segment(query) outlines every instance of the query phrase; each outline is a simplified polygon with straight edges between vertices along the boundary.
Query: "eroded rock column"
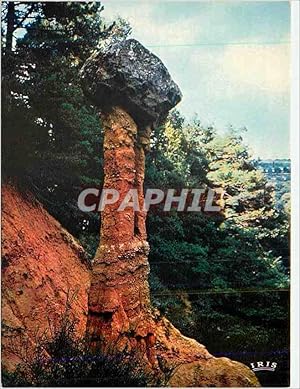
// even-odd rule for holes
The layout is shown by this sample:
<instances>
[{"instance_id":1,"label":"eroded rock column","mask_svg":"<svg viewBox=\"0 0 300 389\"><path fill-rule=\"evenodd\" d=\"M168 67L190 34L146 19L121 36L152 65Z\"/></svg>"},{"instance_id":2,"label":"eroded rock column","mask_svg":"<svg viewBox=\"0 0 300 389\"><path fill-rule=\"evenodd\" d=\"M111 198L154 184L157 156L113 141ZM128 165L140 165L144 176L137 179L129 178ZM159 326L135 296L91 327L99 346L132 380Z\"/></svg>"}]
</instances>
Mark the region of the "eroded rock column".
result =
<instances>
[{"instance_id":1,"label":"eroded rock column","mask_svg":"<svg viewBox=\"0 0 300 389\"><path fill-rule=\"evenodd\" d=\"M119 192L121 198L116 203L106 206L101 215L100 245L94 258L92 280L89 297L89 307L87 331L93 349L108 352L132 351L144 362L145 370L155 371L156 375L162 377L166 385L177 386L252 387L260 385L253 372L246 366L226 358L216 358L210 354L202 344L184 336L164 317L156 310L151 307L148 281L149 267L147 257L149 249L146 239L145 221L146 215L142 209L145 156L145 152L149 146L150 128L161 124L171 108L181 100L181 92L160 60L137 41L130 39L120 42L113 42L91 56L84 66L81 72L82 83L86 94L93 104L100 108L104 130L104 189L113 189ZM136 189L141 210L136 213L131 206L119 211L120 204L130 189Z\"/></svg>"},{"instance_id":2,"label":"eroded rock column","mask_svg":"<svg viewBox=\"0 0 300 389\"><path fill-rule=\"evenodd\" d=\"M147 259L149 248L146 238L145 221L146 214L143 210L143 194L145 147L147 147L147 133L146 129L140 133L135 122L125 110L119 107L114 107L109 113L103 114L104 135L104 189L115 189L121 196L115 204L106 205L101 215L101 223L100 244L93 263L93 276L89 299L89 312L87 332L91 339L93 348L108 352L111 346L119 351L137 349L147 353L153 341L154 331L152 324L148 280L149 266ZM123 210L118 210L126 195L132 189L136 189L141 210L136 213L132 207L128 207Z\"/></svg>"}]
</instances>

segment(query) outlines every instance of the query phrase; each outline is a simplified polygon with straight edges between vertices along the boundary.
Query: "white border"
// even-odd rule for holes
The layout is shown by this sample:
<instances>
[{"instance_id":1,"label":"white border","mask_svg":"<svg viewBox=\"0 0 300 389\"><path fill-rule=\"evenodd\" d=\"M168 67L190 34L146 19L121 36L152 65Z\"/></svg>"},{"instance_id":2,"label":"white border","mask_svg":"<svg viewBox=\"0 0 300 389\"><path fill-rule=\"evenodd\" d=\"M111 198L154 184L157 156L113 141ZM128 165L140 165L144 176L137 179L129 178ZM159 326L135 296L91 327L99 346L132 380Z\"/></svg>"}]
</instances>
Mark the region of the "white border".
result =
<instances>
[{"instance_id":1,"label":"white border","mask_svg":"<svg viewBox=\"0 0 300 389\"><path fill-rule=\"evenodd\" d=\"M300 294L299 285L300 276L299 269L299 179L299 90L299 19L300 3L297 1L291 1L291 92L291 130L290 134L291 156L292 167L291 170L291 194L292 204L291 227L291 318L291 331L290 333L291 345L290 388L300 388L299 371L300 362L299 357L299 292Z\"/></svg>"},{"instance_id":2,"label":"white border","mask_svg":"<svg viewBox=\"0 0 300 389\"><path fill-rule=\"evenodd\" d=\"M292 204L291 227L291 320L290 335L291 343L290 388L295 389L300 389L300 378L299 374L300 358L299 350L300 346L300 330L299 302L300 290L299 286L300 280L300 269L299 265L300 251L299 247L300 233L299 225L300 211L299 201L300 191L299 168L300 164L299 153L300 148L299 143L299 108L300 104L299 93L300 78L299 77L299 69L300 65L299 58L299 37L300 33L299 26L300 4L299 0L290 0L291 12L291 89L290 134L290 145L291 149L290 154L292 166L291 173L291 200ZM236 2L253 1L255 0L210 0L216 2ZM186 2L193 2L210 1L208 0L184 0ZM274 2L283 0L261 0L265 2ZM183 0L164 0L166 2L174 2ZM147 2L147 0L130 0L138 2ZM162 0L152 0L153 3ZM128 0L116 0L120 2ZM38 0L27 0L33 2ZM69 0L59 0L63 2ZM1 204L1 196L0 198L0 206ZM2 386L0 381L0 388Z\"/></svg>"}]
</instances>

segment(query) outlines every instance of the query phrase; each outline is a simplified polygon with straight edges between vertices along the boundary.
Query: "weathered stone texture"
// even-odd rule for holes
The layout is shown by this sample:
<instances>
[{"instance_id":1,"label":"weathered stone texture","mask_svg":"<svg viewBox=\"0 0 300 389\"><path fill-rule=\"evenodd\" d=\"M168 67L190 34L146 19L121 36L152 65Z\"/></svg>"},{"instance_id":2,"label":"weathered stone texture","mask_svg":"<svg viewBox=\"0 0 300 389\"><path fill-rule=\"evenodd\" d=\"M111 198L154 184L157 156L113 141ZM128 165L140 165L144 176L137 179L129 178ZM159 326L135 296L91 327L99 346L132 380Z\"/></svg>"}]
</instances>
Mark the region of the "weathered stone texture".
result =
<instances>
[{"instance_id":1,"label":"weathered stone texture","mask_svg":"<svg viewBox=\"0 0 300 389\"><path fill-rule=\"evenodd\" d=\"M123 109L116 107L102 117L105 131L104 146L104 171L105 177L104 188L115 189L121 194L118 203L107 205L101 215L101 226L100 245L94 259L93 266L93 276L89 299L89 317L87 331L91 338L94 347L103 350L109 350L112 346L120 351L125 349L129 351L133 347L143 347L145 342L153 336L154 330L152 321L148 282L149 266L147 258L149 248L146 238L145 220L146 216L145 211L135 213L132 207L121 211L117 210L129 189L138 189L138 196L142 207L143 199L144 163L144 148L139 143L138 129L134 121Z\"/></svg>"},{"instance_id":2,"label":"weathered stone texture","mask_svg":"<svg viewBox=\"0 0 300 389\"><path fill-rule=\"evenodd\" d=\"M166 383L172 386L223 386L227 384L231 386L258 386L258 382L253 372L245 366L225 358L214 358L205 347L194 340L183 336L173 325L151 306L148 281L149 267L145 224L146 216L145 211L135 212L132 208L116 211L129 189L138 189L139 203L143 204L143 191L145 160L145 152L149 149L151 128L161 122L171 108L177 104L181 97L180 91L159 59L133 39L106 47L104 51L96 53L88 60L82 71L83 84L87 94L101 110L104 129L104 188L118 190L121 198L117 203L106 206L101 216L100 244L94 259L92 282L89 297L89 312L87 326L87 332L92 342L92 349L107 352L134 352L143 361L146 370L154 371Z\"/></svg>"},{"instance_id":3,"label":"weathered stone texture","mask_svg":"<svg viewBox=\"0 0 300 389\"><path fill-rule=\"evenodd\" d=\"M172 80L168 71L160 59L148 50L137 41L133 39L129 39L120 42L114 43L97 52L88 59L81 72L82 79L84 88L87 94L97 106L102 107L123 106L139 125L142 123L147 124L156 122L157 124L163 120L171 109L181 100L181 93L176 83Z\"/></svg>"}]
</instances>

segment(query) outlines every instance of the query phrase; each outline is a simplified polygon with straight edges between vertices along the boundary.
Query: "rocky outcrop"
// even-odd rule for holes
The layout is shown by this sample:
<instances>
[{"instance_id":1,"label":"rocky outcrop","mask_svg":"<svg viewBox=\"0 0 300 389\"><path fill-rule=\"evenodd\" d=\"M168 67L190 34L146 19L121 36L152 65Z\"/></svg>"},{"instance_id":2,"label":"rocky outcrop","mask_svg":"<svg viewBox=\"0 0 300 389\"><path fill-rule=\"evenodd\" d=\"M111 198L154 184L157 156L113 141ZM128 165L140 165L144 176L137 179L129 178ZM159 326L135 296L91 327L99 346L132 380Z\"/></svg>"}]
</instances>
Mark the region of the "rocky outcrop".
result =
<instances>
[{"instance_id":1,"label":"rocky outcrop","mask_svg":"<svg viewBox=\"0 0 300 389\"><path fill-rule=\"evenodd\" d=\"M163 121L171 108L173 108L181 99L182 95L177 85L172 79L168 71L160 59L148 50L137 41L133 39L128 39L104 46L102 50L96 51L86 62L81 72L81 77L83 86L87 95L93 102L97 106L102 108L109 109L113 106L122 106L141 127L142 123L154 123L157 125Z\"/></svg>"},{"instance_id":2,"label":"rocky outcrop","mask_svg":"<svg viewBox=\"0 0 300 389\"><path fill-rule=\"evenodd\" d=\"M29 358L37 345L44 336L50 337L57 326L61 326L61 320L67 316L70 320L75 322L75 328L78 336L83 336L86 330L88 291L90 284L90 271L85 263L85 254L83 249L71 235L52 217L45 210L30 194L22 195L12 186L4 185L2 189L2 332L2 366L10 371L20 362L23 357Z\"/></svg>"},{"instance_id":3,"label":"rocky outcrop","mask_svg":"<svg viewBox=\"0 0 300 389\"><path fill-rule=\"evenodd\" d=\"M105 177L104 188L117 190L120 194L120 199L116 203L106 206L101 215L101 242L93 262L93 275L89 299L89 317L87 331L91 338L94 347L103 350L113 347L118 349L131 348L131 343L136 341L136 337L141 339L152 336L154 330L151 323L150 300L147 279L149 271L147 256L149 248L146 239L145 221L146 215L144 211L134 212L133 208L127 208L120 212L118 210L122 200L129 190L134 188L138 188L138 201L142 207L143 200L144 160L144 148L138 141L138 132L137 127L132 118L123 110L119 108L113 108L111 112L103 116L103 123L105 128L104 149L104 173Z\"/></svg>"},{"instance_id":4,"label":"rocky outcrop","mask_svg":"<svg viewBox=\"0 0 300 389\"><path fill-rule=\"evenodd\" d=\"M258 382L253 372L244 365L225 358L215 358L199 343L182 335L173 325L151 306L148 281L149 267L147 256L149 251L145 227L146 213L142 210L143 198L144 166L145 153L149 147L151 128L167 114L168 110L178 102L181 96L180 91L159 59L135 41L131 40L126 42L114 44L103 52L95 53L88 61L82 71L82 77L87 94L100 106L104 133L104 189L112 189L118 191L120 197L118 202L106 206L101 214L100 244L93 262L93 270L89 301L87 333L92 345L92 349L104 352L133 352L144 363L145 369L152 371L165 383L172 386L258 386ZM137 189L141 211L135 212L131 206L120 210L120 204L130 189Z\"/></svg>"},{"instance_id":5,"label":"rocky outcrop","mask_svg":"<svg viewBox=\"0 0 300 389\"><path fill-rule=\"evenodd\" d=\"M245 366L225 358L214 358L205 347L194 340L183 336L170 322L151 306L148 281L149 267L147 258L149 247L146 238L145 222L146 212L134 212L132 207L117 211L121 203L129 189L138 188L139 202L143 203L144 158L145 148L140 142L140 135L137 126L131 117L122 108L116 107L102 117L105 130L104 151L105 164L104 169L105 177L104 188L117 189L120 193L120 199L116 203L106 206L101 216L101 229L100 244L93 262L93 273L89 299L89 313L87 327L87 333L91 340L93 350L104 352L133 352L142 359L146 370L154 371L162 381L172 386L204 386L208 385L221 386L257 386L258 382L254 374Z\"/></svg>"},{"instance_id":6,"label":"rocky outcrop","mask_svg":"<svg viewBox=\"0 0 300 389\"><path fill-rule=\"evenodd\" d=\"M83 248L43 208L31 195L22 195L11 186L3 186L2 247L3 256L2 271L2 315L3 321L2 358L4 367L11 371L20 360L20 351L15 340L20 338L20 344L26 344L26 352L34 350L40 335L60 325L62 316L69 315L76 321L76 331L79 336L87 334L91 341L91 351L114 352L126 352L135 354L143 365L145 370L155 373L162 383L171 386L255 387L259 384L253 372L244 365L225 358L216 358L209 353L204 346L183 335L151 305L148 282L149 266L147 257L149 249L145 228L146 212L142 210L145 154L149 148L151 128L163 120L169 109L179 101L181 94L161 61L135 41L129 40L107 48L104 54L96 53L87 63L82 73L84 83L93 82L90 89L87 85L89 95L94 95L94 101L103 102L101 113L105 131L104 148L104 188L119 190L120 198L118 202L108 205L101 214L100 244L93 262L92 276L86 264ZM129 189L136 189L140 211L136 212L130 207L117 211L123 198Z\"/></svg>"},{"instance_id":7,"label":"rocky outcrop","mask_svg":"<svg viewBox=\"0 0 300 389\"><path fill-rule=\"evenodd\" d=\"M76 330L79 337L85 335L88 306L88 293L90 282L90 272L84 262L84 253L82 248L70 234L66 232L54 218L50 216L32 196L23 196L11 186L3 186L2 191L2 291L2 366L8 370L13 370L23 357L29 358L43 334L51 335L50 326L60 325L62 317L68 312L76 321ZM144 362L145 369L154 371L161 380L171 386L257 386L256 377L243 365L225 358L214 358L203 345L182 335L172 324L150 305L147 280L148 266L146 262L146 251L141 251L137 258L142 260L142 270L136 272L134 265L128 273L120 261L111 263L110 271L103 273L103 277L102 291L99 295L99 308L88 328L95 326L100 338L105 341L107 351L134 351ZM126 260L136 249L124 245L122 249ZM138 295L143 294L137 305L131 298ZM100 258L105 248L101 245L96 256ZM116 287L108 288L110 279ZM117 234L122 237L122 228ZM134 264L134 255L129 263ZM130 273L132 278L126 277Z\"/></svg>"}]
</instances>

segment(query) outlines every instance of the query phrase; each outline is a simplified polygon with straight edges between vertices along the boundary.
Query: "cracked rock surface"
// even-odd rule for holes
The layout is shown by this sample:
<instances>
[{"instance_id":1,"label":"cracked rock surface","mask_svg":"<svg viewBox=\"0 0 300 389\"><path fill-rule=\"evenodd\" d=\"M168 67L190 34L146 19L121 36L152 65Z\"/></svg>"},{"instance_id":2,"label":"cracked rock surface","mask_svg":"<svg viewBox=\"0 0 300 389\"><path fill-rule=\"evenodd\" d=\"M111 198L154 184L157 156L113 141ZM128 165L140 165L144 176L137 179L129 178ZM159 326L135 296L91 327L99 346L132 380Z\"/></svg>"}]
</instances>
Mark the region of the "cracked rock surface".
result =
<instances>
[{"instance_id":1,"label":"cracked rock surface","mask_svg":"<svg viewBox=\"0 0 300 389\"><path fill-rule=\"evenodd\" d=\"M119 42L113 43L94 53L86 62L81 72L82 82L86 93L96 106L103 107L121 106L128 112L139 125L153 123L158 124L165 119L170 109L174 107L181 99L182 95L177 85L172 79L167 69L159 58L152 53L137 41L133 39L129 39Z\"/></svg>"}]
</instances>

